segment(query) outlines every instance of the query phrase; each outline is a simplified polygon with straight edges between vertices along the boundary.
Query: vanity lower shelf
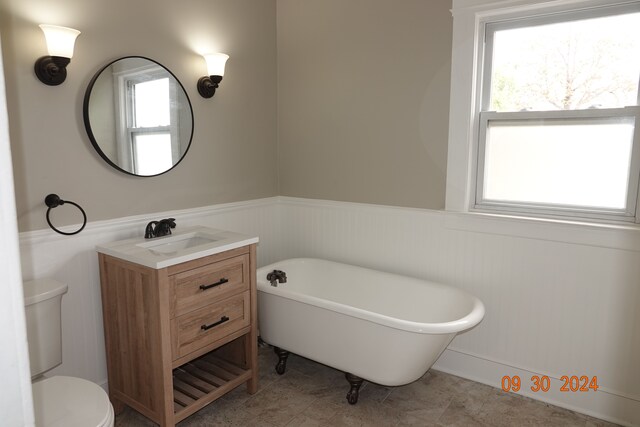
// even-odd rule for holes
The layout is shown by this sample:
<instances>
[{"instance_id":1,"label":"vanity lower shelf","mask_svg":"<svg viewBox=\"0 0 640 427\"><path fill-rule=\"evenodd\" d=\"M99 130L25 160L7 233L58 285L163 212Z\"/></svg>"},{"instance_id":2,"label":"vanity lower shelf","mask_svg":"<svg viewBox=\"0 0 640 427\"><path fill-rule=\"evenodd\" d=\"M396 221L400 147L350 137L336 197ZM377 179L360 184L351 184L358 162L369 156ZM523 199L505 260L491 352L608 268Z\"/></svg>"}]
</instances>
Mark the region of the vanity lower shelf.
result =
<instances>
[{"instance_id":1,"label":"vanity lower shelf","mask_svg":"<svg viewBox=\"0 0 640 427\"><path fill-rule=\"evenodd\" d=\"M193 360L173 370L173 390L175 421L179 422L214 400L250 379L252 374L251 369L245 369L219 357L211 352L201 357Z\"/></svg>"}]
</instances>

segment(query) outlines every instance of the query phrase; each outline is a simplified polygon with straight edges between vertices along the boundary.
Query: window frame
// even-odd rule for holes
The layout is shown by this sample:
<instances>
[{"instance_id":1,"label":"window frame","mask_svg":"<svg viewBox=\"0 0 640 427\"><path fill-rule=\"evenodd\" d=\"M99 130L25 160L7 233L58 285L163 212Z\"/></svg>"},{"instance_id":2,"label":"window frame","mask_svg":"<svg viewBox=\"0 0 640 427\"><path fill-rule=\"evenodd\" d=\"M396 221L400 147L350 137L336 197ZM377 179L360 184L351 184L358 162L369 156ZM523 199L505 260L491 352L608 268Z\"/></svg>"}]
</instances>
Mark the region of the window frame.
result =
<instances>
[{"instance_id":1,"label":"window frame","mask_svg":"<svg viewBox=\"0 0 640 427\"><path fill-rule=\"evenodd\" d=\"M178 141L179 119L176 82L169 77L170 105L170 124L166 126L146 127L135 127L134 106L133 92L132 87L136 84L167 77L164 69L158 65L147 65L120 72L114 73L114 91L118 96L116 107L116 126L118 130L117 137L118 155L120 160L125 165L127 170L132 170L134 174L138 174L138 163L136 157L135 136L142 134L169 134L172 141ZM172 150L171 154L174 164L180 159L179 144L171 144Z\"/></svg>"},{"instance_id":2,"label":"window frame","mask_svg":"<svg viewBox=\"0 0 640 427\"><path fill-rule=\"evenodd\" d=\"M455 0L452 12L454 16L454 50L452 58L452 84L451 117L466 115L466 122L450 122L450 137L448 161L446 210L453 211L506 214L519 217L548 218L563 220L578 220L590 222L638 222L640 199L638 195L640 178L640 107L634 106L610 109L582 110L503 112L499 113L488 111L491 70L484 58L491 58L492 45L485 42L498 30L620 14L640 11L640 3L636 0L613 3L603 0L554 1L546 2L531 0L507 0L499 4L482 0ZM590 117L627 117L635 120L627 195L627 207L624 211L607 209L585 209L581 207L524 203L499 203L484 201L478 192L482 190L482 172L486 139L486 128L490 120L499 120L508 116L512 120L525 120L582 119ZM473 76L470 81L464 79L470 72Z\"/></svg>"}]
</instances>

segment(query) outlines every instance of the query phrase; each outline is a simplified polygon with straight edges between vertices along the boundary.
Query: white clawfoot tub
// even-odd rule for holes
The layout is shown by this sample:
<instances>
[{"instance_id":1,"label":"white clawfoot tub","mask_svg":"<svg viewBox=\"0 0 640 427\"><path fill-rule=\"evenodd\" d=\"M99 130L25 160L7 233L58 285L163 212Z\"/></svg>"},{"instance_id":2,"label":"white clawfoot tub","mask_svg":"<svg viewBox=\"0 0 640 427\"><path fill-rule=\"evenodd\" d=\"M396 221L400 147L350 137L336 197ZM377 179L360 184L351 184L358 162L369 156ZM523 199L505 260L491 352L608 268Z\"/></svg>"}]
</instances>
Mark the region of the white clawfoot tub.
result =
<instances>
[{"instance_id":1,"label":"white clawfoot tub","mask_svg":"<svg viewBox=\"0 0 640 427\"><path fill-rule=\"evenodd\" d=\"M282 261L257 269L259 326L261 338L275 347L281 359L276 369L280 374L284 373L288 351L345 372L352 388L347 396L350 403L356 403L362 379L388 386L404 385L419 379L432 365L457 334L473 327L483 319L485 308L480 300L456 288L436 283L319 259L299 258ZM270 275L275 287L266 276L275 270L286 273L286 283L278 283L279 273Z\"/></svg>"}]
</instances>

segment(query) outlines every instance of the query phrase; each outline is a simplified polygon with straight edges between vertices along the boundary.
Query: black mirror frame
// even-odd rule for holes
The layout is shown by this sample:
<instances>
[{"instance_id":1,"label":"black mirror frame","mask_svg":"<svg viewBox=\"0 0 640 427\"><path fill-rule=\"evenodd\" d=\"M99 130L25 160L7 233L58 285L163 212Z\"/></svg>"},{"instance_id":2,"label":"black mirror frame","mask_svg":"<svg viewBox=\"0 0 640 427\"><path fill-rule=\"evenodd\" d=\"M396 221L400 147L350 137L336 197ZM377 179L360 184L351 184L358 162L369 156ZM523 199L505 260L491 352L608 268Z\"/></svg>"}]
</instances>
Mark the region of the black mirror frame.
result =
<instances>
[{"instance_id":1,"label":"black mirror frame","mask_svg":"<svg viewBox=\"0 0 640 427\"><path fill-rule=\"evenodd\" d=\"M192 144L195 124L194 118L193 107L185 88L177 77L167 67L152 59L143 56L133 55L118 58L110 62L100 69L92 78L89 83L85 92L83 103L83 118L85 129L93 147L103 160L112 167L117 170L126 174L142 178L147 178L162 175L174 169L184 158L187 154ZM89 102L91 97L91 93L96 81L105 69L117 62L126 59L132 59L134 58L147 60L156 64L166 70L172 76L182 89L188 104L191 114L191 131L187 147L178 161L170 168L160 173L152 175L139 175L124 169L115 163L103 152L94 135L91 126L89 115Z\"/></svg>"}]
</instances>

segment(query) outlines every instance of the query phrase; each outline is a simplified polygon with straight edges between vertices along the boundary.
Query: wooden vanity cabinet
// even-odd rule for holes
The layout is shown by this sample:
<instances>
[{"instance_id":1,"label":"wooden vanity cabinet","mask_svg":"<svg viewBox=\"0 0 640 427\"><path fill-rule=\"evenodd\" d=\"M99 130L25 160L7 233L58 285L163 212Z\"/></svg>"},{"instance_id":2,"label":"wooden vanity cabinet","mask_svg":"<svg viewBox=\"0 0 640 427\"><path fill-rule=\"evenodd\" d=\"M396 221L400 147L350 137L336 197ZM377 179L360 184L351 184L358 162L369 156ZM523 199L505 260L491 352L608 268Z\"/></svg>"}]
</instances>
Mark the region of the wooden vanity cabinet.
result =
<instances>
[{"instance_id":1,"label":"wooden vanity cabinet","mask_svg":"<svg viewBox=\"0 0 640 427\"><path fill-rule=\"evenodd\" d=\"M102 299L110 399L117 414L127 405L141 413L161 426L172 426L243 383L247 383L248 392L252 394L257 391L257 353L256 244L246 246L160 269L151 268L99 253Z\"/></svg>"}]
</instances>

